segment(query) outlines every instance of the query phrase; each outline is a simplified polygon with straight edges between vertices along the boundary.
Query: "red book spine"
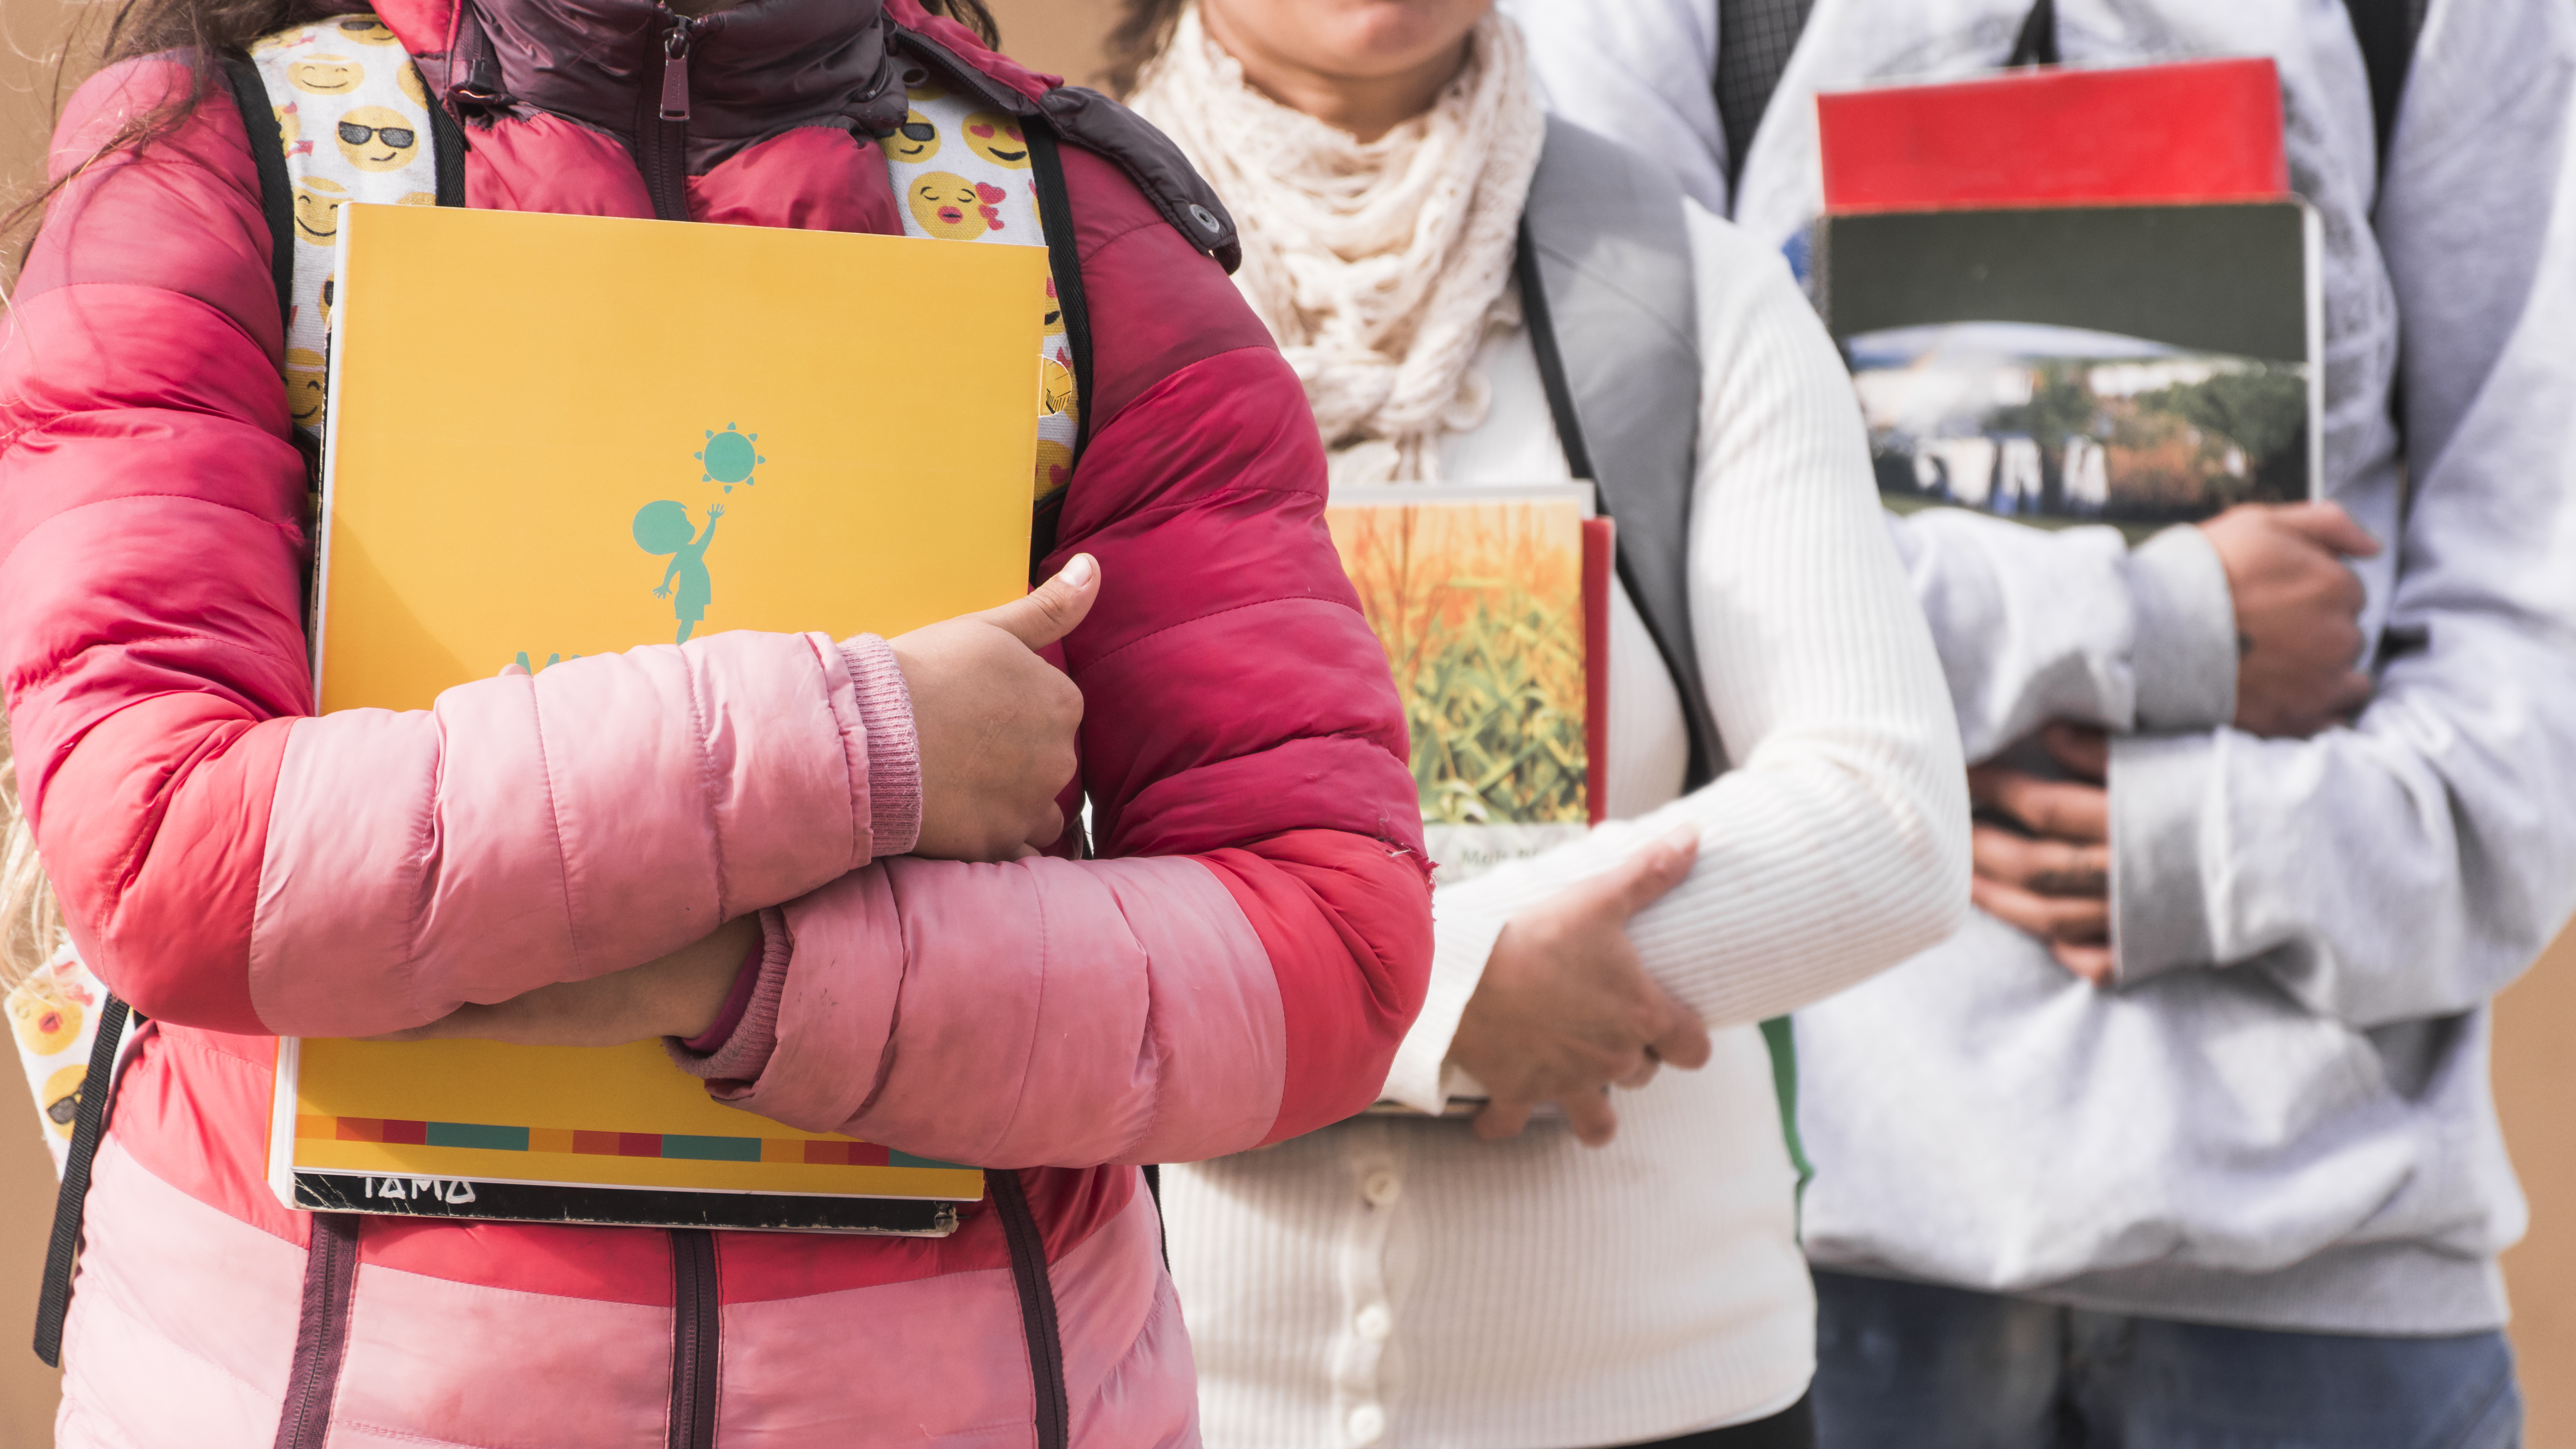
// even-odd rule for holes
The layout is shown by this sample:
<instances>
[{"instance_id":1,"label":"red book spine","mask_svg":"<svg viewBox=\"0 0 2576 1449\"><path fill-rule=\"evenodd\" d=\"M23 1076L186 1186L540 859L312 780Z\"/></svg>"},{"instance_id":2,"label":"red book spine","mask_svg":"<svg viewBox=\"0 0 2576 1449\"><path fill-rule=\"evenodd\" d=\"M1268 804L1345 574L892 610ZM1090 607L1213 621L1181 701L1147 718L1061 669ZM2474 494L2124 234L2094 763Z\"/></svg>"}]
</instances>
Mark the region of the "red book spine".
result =
<instances>
[{"instance_id":1,"label":"red book spine","mask_svg":"<svg viewBox=\"0 0 2576 1449\"><path fill-rule=\"evenodd\" d=\"M1589 821L1598 826L1606 817L1607 729L1609 706L1609 640L1610 590L1615 582L1614 527L1612 519L1594 518L1583 521L1581 584L1584 610L1586 791Z\"/></svg>"},{"instance_id":2,"label":"red book spine","mask_svg":"<svg viewBox=\"0 0 2576 1449\"><path fill-rule=\"evenodd\" d=\"M1939 85L1880 87L1817 97L1826 209L1835 212L2116 202L2202 202L2277 198L2289 192L2277 67L2270 59L2228 59L2100 69L2043 69Z\"/></svg>"}]
</instances>

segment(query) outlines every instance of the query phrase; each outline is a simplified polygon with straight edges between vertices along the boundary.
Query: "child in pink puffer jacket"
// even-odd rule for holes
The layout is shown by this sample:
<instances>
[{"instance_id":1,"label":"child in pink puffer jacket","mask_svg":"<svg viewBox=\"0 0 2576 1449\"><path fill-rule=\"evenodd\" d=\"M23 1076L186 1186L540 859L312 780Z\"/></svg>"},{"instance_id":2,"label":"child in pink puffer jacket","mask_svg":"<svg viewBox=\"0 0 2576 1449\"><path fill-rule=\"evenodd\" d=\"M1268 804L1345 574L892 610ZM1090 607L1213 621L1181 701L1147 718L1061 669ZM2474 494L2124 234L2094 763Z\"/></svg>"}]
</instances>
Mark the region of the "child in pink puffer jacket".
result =
<instances>
[{"instance_id":1,"label":"child in pink puffer jacket","mask_svg":"<svg viewBox=\"0 0 2576 1449\"><path fill-rule=\"evenodd\" d=\"M642 0L386 0L375 12L463 128L466 205L856 231L903 229L879 137L904 125L905 82L968 90L1000 117L1059 137L1092 333L1086 431L1039 596L894 640L726 633L456 687L429 712L313 715L301 610L311 547L257 167L241 117L194 43L230 48L336 5L156 0L129 20L122 58L73 97L54 145L52 194L0 355L0 658L24 801L74 941L101 976L148 1017L98 1161L66 1344L61 1445L1176 1445L1196 1442L1191 1360L1136 1163L1230 1154L1335 1121L1368 1102L1423 994L1431 934L1403 722L1322 524L1324 459L1298 383L1224 276L1232 229L1176 152L1111 104L1023 70L914 0L754 0L700 19ZM993 1169L994 1194L944 1240L640 1230L305 1215L281 1209L262 1182L262 1130L276 1037L399 1032L581 1042L669 1034L724 1099L782 1122ZM686 133L641 137L677 29L698 90ZM1074 719L1097 859L1061 838Z\"/></svg>"}]
</instances>

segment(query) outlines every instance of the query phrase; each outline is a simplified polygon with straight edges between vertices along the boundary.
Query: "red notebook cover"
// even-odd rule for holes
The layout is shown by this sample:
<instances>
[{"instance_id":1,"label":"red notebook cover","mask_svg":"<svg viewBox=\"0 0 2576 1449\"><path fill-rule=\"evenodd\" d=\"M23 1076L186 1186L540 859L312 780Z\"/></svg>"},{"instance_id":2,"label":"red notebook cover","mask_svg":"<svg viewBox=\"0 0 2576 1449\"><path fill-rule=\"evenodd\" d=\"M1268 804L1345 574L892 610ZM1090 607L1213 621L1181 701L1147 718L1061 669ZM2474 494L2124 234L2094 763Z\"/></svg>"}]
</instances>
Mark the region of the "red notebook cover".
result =
<instances>
[{"instance_id":1,"label":"red notebook cover","mask_svg":"<svg viewBox=\"0 0 2576 1449\"><path fill-rule=\"evenodd\" d=\"M1609 639L1610 591L1615 578L1615 540L1613 519L1598 516L1582 523L1582 587L1585 627L1586 753L1586 791L1590 824L1599 825L1606 817L1607 727L1609 708Z\"/></svg>"},{"instance_id":2,"label":"red notebook cover","mask_svg":"<svg viewBox=\"0 0 2576 1449\"><path fill-rule=\"evenodd\" d=\"M1831 212L2134 202L2202 202L2274 199L2289 190L2279 83L2274 61L2256 57L2094 69L2046 68L1940 85L1882 87L1818 96L1825 206Z\"/></svg>"}]
</instances>

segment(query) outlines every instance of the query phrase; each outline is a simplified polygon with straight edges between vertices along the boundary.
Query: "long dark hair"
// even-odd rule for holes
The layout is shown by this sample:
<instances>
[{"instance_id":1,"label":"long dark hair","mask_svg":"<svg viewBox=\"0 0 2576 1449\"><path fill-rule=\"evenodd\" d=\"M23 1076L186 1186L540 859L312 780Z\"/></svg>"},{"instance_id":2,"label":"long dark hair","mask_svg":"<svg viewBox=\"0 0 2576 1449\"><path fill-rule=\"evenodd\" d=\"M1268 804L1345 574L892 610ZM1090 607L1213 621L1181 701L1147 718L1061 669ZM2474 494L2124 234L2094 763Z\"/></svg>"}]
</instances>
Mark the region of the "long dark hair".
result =
<instances>
[{"instance_id":1,"label":"long dark hair","mask_svg":"<svg viewBox=\"0 0 2576 1449\"><path fill-rule=\"evenodd\" d=\"M94 56L101 66L168 52L181 52L195 59L188 93L166 105L128 120L83 166L124 150L139 150L172 131L204 101L215 74L210 57L246 49L255 40L277 30L331 16L369 10L366 0L120 0L102 0L75 24L53 66L48 113L59 114L64 82L83 46L83 35L101 13L108 17ZM989 47L1000 48L999 30L985 0L918 0L926 11L963 23ZM70 178L43 186L0 216L0 237L13 236Z\"/></svg>"},{"instance_id":2,"label":"long dark hair","mask_svg":"<svg viewBox=\"0 0 2576 1449\"><path fill-rule=\"evenodd\" d=\"M1113 94L1123 97L1133 91L1141 70L1165 49L1186 0L1122 0L1123 13L1104 41L1106 62L1104 73Z\"/></svg>"}]
</instances>

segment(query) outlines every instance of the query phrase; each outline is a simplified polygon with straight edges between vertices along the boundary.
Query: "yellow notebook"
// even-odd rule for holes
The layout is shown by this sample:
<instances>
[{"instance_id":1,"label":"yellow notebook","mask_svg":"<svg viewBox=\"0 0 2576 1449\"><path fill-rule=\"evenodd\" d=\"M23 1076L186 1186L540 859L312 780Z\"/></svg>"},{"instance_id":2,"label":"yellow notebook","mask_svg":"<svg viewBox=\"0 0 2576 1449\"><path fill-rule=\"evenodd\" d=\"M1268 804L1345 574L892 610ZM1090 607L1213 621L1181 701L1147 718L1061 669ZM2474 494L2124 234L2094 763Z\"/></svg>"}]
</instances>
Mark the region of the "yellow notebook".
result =
<instances>
[{"instance_id":1,"label":"yellow notebook","mask_svg":"<svg viewBox=\"0 0 2576 1449\"><path fill-rule=\"evenodd\" d=\"M520 663L537 672L580 657L737 630L893 633L1014 598L1024 590L1047 271L1043 250L827 233L454 209L349 205L342 211L315 633L318 709L427 707L440 691ZM957 1202L981 1196L981 1173L833 1135L799 1132L715 1103L651 1041L604 1049L293 1039L282 1044L270 1128L270 1185L295 1208L514 1219L889 1232L944 1232Z\"/></svg>"}]
</instances>

